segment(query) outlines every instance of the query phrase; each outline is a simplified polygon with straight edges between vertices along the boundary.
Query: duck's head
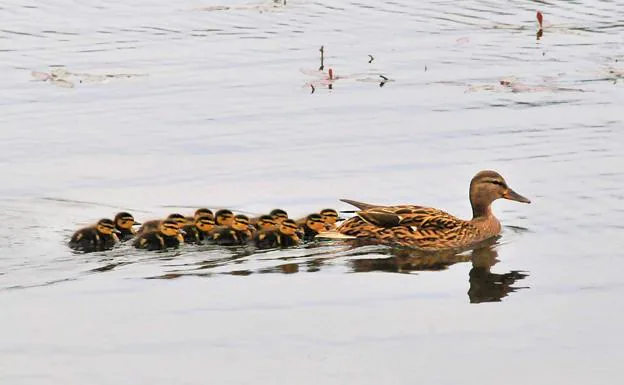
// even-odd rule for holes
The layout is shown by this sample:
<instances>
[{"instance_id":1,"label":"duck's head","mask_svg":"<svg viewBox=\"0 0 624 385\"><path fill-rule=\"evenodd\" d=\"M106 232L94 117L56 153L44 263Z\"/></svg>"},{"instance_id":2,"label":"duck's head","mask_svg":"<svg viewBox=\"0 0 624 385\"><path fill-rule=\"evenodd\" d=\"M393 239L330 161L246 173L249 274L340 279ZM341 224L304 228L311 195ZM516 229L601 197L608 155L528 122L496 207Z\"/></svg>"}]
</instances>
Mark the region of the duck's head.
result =
<instances>
[{"instance_id":1,"label":"duck's head","mask_svg":"<svg viewBox=\"0 0 624 385\"><path fill-rule=\"evenodd\" d=\"M277 224L276 220L270 215L263 215L258 218L258 219L256 224L258 229L261 230L265 230L274 228L278 225Z\"/></svg>"},{"instance_id":2,"label":"duck's head","mask_svg":"<svg viewBox=\"0 0 624 385\"><path fill-rule=\"evenodd\" d=\"M473 212L473 218L490 215L490 206L493 201L501 198L530 204L530 200L517 193L509 187L503 177L498 172L487 170L478 172L471 180L469 194Z\"/></svg>"},{"instance_id":3,"label":"duck's head","mask_svg":"<svg viewBox=\"0 0 624 385\"><path fill-rule=\"evenodd\" d=\"M134 218L130 213L124 212L120 212L115 216L114 221L115 225L118 229L122 229L129 230L134 226L136 225L140 225L140 223L136 222Z\"/></svg>"},{"instance_id":4,"label":"duck's head","mask_svg":"<svg viewBox=\"0 0 624 385\"><path fill-rule=\"evenodd\" d=\"M97 232L106 235L110 235L114 233L118 233L119 231L115 229L115 224L112 220L108 219L100 219L97 223L95 227Z\"/></svg>"},{"instance_id":5,"label":"duck's head","mask_svg":"<svg viewBox=\"0 0 624 385\"><path fill-rule=\"evenodd\" d=\"M306 221L305 223L306 227L307 227L319 233L327 230L327 226L323 220L322 216L319 214L311 214L306 217Z\"/></svg>"},{"instance_id":6,"label":"duck's head","mask_svg":"<svg viewBox=\"0 0 624 385\"><path fill-rule=\"evenodd\" d=\"M249 230L249 219L246 215L239 214L234 217L234 220L232 225L230 226L234 229L240 231L245 231Z\"/></svg>"},{"instance_id":7,"label":"duck's head","mask_svg":"<svg viewBox=\"0 0 624 385\"><path fill-rule=\"evenodd\" d=\"M279 231L283 234L288 235L292 235L296 234L298 228L297 224L294 220L290 219L285 219L279 226Z\"/></svg>"},{"instance_id":8,"label":"duck's head","mask_svg":"<svg viewBox=\"0 0 624 385\"><path fill-rule=\"evenodd\" d=\"M188 224L188 220L187 219L184 215L178 213L174 213L169 215L168 214L167 220L171 220L177 223L179 228L181 228L187 224Z\"/></svg>"},{"instance_id":9,"label":"duck's head","mask_svg":"<svg viewBox=\"0 0 624 385\"><path fill-rule=\"evenodd\" d=\"M209 217L213 219L214 219L214 215L212 211L210 209L206 208L200 208L196 210L194 214L194 218L196 219L200 217Z\"/></svg>"},{"instance_id":10,"label":"duck's head","mask_svg":"<svg viewBox=\"0 0 624 385\"><path fill-rule=\"evenodd\" d=\"M338 220L339 216L337 211L333 209L324 209L320 211L320 214L323 220L327 225L334 226Z\"/></svg>"},{"instance_id":11,"label":"duck's head","mask_svg":"<svg viewBox=\"0 0 624 385\"><path fill-rule=\"evenodd\" d=\"M278 225L279 224L285 220L288 219L288 215L286 211L282 209L274 209L270 212L269 216L270 214Z\"/></svg>"},{"instance_id":12,"label":"duck's head","mask_svg":"<svg viewBox=\"0 0 624 385\"><path fill-rule=\"evenodd\" d=\"M195 226L200 230L205 233L207 233L211 231L215 228L215 224L214 219L210 216L200 216L195 219Z\"/></svg>"},{"instance_id":13,"label":"duck's head","mask_svg":"<svg viewBox=\"0 0 624 385\"><path fill-rule=\"evenodd\" d=\"M217 226L230 226L233 224L234 220L234 215L232 211L227 209L220 209L222 210L218 210L215 214L215 222Z\"/></svg>"},{"instance_id":14,"label":"duck's head","mask_svg":"<svg viewBox=\"0 0 624 385\"><path fill-rule=\"evenodd\" d=\"M162 221L159 227L160 232L164 235L170 237L174 237L179 235L180 233L180 223L174 219L167 219L163 221Z\"/></svg>"}]
</instances>

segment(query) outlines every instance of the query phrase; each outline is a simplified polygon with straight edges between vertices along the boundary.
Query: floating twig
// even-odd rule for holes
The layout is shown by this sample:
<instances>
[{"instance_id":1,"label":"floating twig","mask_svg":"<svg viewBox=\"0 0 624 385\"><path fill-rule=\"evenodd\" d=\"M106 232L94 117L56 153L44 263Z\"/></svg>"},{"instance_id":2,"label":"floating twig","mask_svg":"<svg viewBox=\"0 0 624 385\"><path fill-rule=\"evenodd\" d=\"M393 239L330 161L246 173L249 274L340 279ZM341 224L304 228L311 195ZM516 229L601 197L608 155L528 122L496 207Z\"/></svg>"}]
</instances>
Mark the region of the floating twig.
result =
<instances>
[{"instance_id":1,"label":"floating twig","mask_svg":"<svg viewBox=\"0 0 624 385\"><path fill-rule=\"evenodd\" d=\"M324 46L321 46L319 50L321 54L320 60L320 64L319 71L323 71L324 67Z\"/></svg>"},{"instance_id":2,"label":"floating twig","mask_svg":"<svg viewBox=\"0 0 624 385\"><path fill-rule=\"evenodd\" d=\"M369 55L370 60L368 62L369 64L373 62L374 61L374 57L373 56L369 54L368 57Z\"/></svg>"}]
</instances>

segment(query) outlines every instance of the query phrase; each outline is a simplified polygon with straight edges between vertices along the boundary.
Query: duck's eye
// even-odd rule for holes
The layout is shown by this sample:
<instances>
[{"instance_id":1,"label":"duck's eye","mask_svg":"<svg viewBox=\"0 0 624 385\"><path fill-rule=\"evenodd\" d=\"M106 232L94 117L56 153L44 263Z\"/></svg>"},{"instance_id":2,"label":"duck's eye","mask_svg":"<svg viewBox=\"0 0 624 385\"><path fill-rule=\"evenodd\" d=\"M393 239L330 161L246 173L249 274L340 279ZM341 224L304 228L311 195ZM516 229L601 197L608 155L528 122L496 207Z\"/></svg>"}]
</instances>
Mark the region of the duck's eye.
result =
<instances>
[{"instance_id":1,"label":"duck's eye","mask_svg":"<svg viewBox=\"0 0 624 385\"><path fill-rule=\"evenodd\" d=\"M503 181L497 180L492 180L489 182L503 187L506 187L505 183Z\"/></svg>"}]
</instances>

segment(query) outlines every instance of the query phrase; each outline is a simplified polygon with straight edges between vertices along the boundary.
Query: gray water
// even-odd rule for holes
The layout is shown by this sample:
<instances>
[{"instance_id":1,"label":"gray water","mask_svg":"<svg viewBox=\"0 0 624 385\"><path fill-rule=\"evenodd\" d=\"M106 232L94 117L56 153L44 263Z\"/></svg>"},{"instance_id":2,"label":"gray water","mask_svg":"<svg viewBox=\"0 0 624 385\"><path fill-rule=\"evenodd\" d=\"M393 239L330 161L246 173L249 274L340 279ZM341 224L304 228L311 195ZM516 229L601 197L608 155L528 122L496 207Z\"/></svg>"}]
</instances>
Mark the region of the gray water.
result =
<instances>
[{"instance_id":1,"label":"gray water","mask_svg":"<svg viewBox=\"0 0 624 385\"><path fill-rule=\"evenodd\" d=\"M0 304L0 384L192 384L208 382L222 384L614 384L621 378L624 312L623 247L624 187L623 136L624 4L620 1L442 1L272 2L140 1L125 2L8 0L0 4L0 144ZM325 207L348 210L339 197L388 204L404 202L434 206L465 218L471 216L467 194L469 179L480 169L497 169L514 189L532 200L531 206L500 200L493 209L506 228L494 245L459 255L422 256L381 247L325 243L280 251L191 247L164 253L137 252L126 246L103 253L73 254L65 245L74 229L126 209L142 221L203 206L259 214L280 206L295 218ZM537 40L535 11L544 12L544 34ZM330 67L338 79L323 80ZM323 71L319 73L321 45L324 49Z\"/></svg>"}]
</instances>

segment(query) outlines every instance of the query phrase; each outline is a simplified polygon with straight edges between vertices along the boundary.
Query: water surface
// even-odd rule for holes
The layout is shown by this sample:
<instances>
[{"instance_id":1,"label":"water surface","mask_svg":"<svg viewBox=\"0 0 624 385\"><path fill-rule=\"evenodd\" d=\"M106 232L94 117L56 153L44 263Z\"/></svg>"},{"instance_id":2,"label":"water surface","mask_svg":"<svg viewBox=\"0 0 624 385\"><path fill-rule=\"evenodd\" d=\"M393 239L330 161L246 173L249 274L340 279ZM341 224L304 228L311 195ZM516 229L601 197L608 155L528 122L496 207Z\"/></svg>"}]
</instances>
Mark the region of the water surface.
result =
<instances>
[{"instance_id":1,"label":"water surface","mask_svg":"<svg viewBox=\"0 0 624 385\"><path fill-rule=\"evenodd\" d=\"M217 383L404 384L418 382L442 384L526 383L612 384L621 374L624 283L621 278L624 187L622 112L624 5L613 1L498 2L486 1L413 3L407 0L335 2L167 2L152 0L112 3L59 1L48 4L11 0L0 5L0 83L5 91L0 101L0 171L5 179L0 188L0 297L4 308L0 317L0 382L15 384L85 383ZM469 179L480 169L499 170L515 190L534 201L530 206L502 200L493 206L505 229L496 244L461 255L429 257L373 246L354 248L341 243L315 244L284 251L191 247L164 253L137 252L126 246L107 252L76 256L65 245L74 229L126 209L142 220L199 207L228 207L254 215L282 206L295 218L325 207L351 209L337 200L342 197L387 204L406 202L435 206L462 217L471 216L467 195ZM537 40L536 9L544 12L544 34ZM333 83L324 79L330 67L338 78ZM325 47L322 74L319 47ZM64 75L46 81L43 73Z\"/></svg>"}]
</instances>

